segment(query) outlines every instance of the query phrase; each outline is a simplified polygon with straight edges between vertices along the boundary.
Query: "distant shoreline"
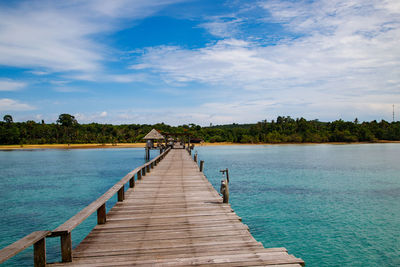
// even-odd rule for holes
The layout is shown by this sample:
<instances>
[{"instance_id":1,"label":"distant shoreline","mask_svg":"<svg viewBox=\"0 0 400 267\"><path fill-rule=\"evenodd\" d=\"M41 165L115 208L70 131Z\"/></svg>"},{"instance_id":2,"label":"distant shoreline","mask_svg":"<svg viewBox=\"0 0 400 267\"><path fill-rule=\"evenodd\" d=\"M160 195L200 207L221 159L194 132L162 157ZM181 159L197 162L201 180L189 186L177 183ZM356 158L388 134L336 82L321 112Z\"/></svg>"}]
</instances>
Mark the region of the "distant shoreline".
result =
<instances>
[{"instance_id":1,"label":"distant shoreline","mask_svg":"<svg viewBox=\"0 0 400 267\"><path fill-rule=\"evenodd\" d=\"M377 140L379 141L371 142L322 142L318 143L314 142L290 142L270 143L243 143L223 142L210 143L194 144L197 146L216 146L243 145L256 145L254 146L261 145L319 145L323 144L336 145L359 144L369 144L390 143L399 143L400 145L400 141L399 141Z\"/></svg>"},{"instance_id":2,"label":"distant shoreline","mask_svg":"<svg viewBox=\"0 0 400 267\"><path fill-rule=\"evenodd\" d=\"M146 143L123 143L113 144L110 143L106 144L38 144L16 145L0 145L0 150L24 150L45 149L87 149L110 148L144 148L145 144Z\"/></svg>"},{"instance_id":3,"label":"distant shoreline","mask_svg":"<svg viewBox=\"0 0 400 267\"><path fill-rule=\"evenodd\" d=\"M25 150L48 149L84 149L123 148L144 148L146 143L122 143L112 144L108 143L109 144L46 144L38 144L16 145L0 145L0 151L11 150ZM400 143L400 141L394 141L381 140L374 142L334 142L312 143L249 143L239 143L225 142L207 143L193 144L198 147L211 146L224 146L237 145L241 146L246 145L315 145L326 144L335 145L358 144L363 144L386 143Z\"/></svg>"}]
</instances>

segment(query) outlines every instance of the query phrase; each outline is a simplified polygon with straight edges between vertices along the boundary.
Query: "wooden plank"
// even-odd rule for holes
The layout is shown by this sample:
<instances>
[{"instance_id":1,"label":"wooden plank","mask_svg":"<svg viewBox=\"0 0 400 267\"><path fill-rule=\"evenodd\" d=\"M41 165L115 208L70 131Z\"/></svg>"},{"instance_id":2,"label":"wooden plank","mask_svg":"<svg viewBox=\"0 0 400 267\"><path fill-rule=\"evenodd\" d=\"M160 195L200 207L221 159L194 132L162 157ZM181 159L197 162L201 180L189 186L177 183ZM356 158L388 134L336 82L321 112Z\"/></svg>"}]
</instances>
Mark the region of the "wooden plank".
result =
<instances>
[{"instance_id":1,"label":"wooden plank","mask_svg":"<svg viewBox=\"0 0 400 267\"><path fill-rule=\"evenodd\" d=\"M43 239L51 233L50 231L36 231L24 237L10 245L0 250L0 263L2 263L22 251L34 244ZM40 248L38 246L37 251L39 252Z\"/></svg>"},{"instance_id":2,"label":"wooden plank","mask_svg":"<svg viewBox=\"0 0 400 267\"><path fill-rule=\"evenodd\" d=\"M269 253L254 253L230 254L215 256L216 255L209 256L205 256L169 259L159 259L155 258L151 259L144 259L124 256L114 257L104 257L85 259L76 259L76 264L88 266L127 266L131 265L150 266L203 266L201 265L208 266L212 265L219 266L247 266L255 264L261 264L265 266L290 263L297 264L301 264L302 262L284 252L273 252Z\"/></svg>"},{"instance_id":3,"label":"wooden plank","mask_svg":"<svg viewBox=\"0 0 400 267\"><path fill-rule=\"evenodd\" d=\"M73 253L75 258L101 257L107 257L123 255L130 256L138 257L142 256L146 256L150 258L169 259L189 257L194 255L198 256L217 255L223 255L229 253L235 252L239 253L243 253L243 249L242 251L241 248L245 247L246 251L250 250L254 252L261 252L266 250L261 246L254 245L253 243L249 243L244 246L244 243L233 243L228 246L222 246L219 244L212 246L189 246L177 248L166 248L146 249L126 250L128 249L113 251L100 251L90 252L86 251Z\"/></svg>"}]
</instances>

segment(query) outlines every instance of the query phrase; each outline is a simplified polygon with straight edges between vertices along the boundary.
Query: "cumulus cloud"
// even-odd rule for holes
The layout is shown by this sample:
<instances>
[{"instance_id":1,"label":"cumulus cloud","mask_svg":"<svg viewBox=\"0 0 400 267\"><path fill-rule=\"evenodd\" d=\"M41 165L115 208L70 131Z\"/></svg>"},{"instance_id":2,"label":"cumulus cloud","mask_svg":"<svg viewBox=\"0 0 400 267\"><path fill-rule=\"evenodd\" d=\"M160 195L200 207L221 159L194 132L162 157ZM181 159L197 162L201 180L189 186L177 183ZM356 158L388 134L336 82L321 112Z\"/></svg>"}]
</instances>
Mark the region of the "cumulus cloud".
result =
<instances>
[{"instance_id":1,"label":"cumulus cloud","mask_svg":"<svg viewBox=\"0 0 400 267\"><path fill-rule=\"evenodd\" d=\"M10 99L6 98L2 98L1 100L0 98L0 111L7 111L5 112L14 111L28 111L36 109L35 107L25 103L22 103L17 100Z\"/></svg>"},{"instance_id":2,"label":"cumulus cloud","mask_svg":"<svg viewBox=\"0 0 400 267\"><path fill-rule=\"evenodd\" d=\"M317 109L321 113L335 114L340 113L350 116L361 109L366 115L371 107L378 106L380 111L393 102L400 102L400 15L397 0L379 1L367 1L322 0L313 2L293 2L271 1L259 2L260 6L265 12L263 23L280 23L287 31L275 45L269 45L246 38L238 39L228 38L203 48L191 50L175 46L162 46L145 49L142 58L131 69L140 70L149 69L158 73L168 83L183 83L198 82L213 86L219 90L236 90L237 98L249 102L256 98L263 99L272 98L278 103L291 105L296 108L296 114L314 114L318 118ZM253 104L258 107L257 112L265 112L265 104ZM335 105L340 112L333 110Z\"/></svg>"},{"instance_id":3,"label":"cumulus cloud","mask_svg":"<svg viewBox=\"0 0 400 267\"><path fill-rule=\"evenodd\" d=\"M16 91L21 89L25 87L27 84L24 82L15 81L10 79L0 79L0 91Z\"/></svg>"},{"instance_id":4,"label":"cumulus cloud","mask_svg":"<svg viewBox=\"0 0 400 267\"><path fill-rule=\"evenodd\" d=\"M0 3L0 61L0 65L19 67L38 68L34 73L41 75L50 72L70 71L81 72L94 72L102 69L102 61L106 60L106 55L110 55L109 48L95 41L94 36L120 29L125 19L133 20L143 18L152 14L167 4L175 3L180 0L150 0L146 1L124 0L118 0L108 1L104 0L74 1L37 1L17 1L8 6Z\"/></svg>"}]
</instances>

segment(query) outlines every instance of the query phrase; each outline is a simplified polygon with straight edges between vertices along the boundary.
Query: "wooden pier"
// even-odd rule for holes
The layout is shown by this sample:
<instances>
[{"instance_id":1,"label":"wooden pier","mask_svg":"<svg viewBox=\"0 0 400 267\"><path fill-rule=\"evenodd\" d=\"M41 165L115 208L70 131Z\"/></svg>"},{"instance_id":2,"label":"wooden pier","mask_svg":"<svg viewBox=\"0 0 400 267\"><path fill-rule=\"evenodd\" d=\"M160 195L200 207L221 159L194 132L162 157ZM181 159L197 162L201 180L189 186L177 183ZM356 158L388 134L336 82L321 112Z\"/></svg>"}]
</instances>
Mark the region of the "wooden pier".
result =
<instances>
[{"instance_id":1,"label":"wooden pier","mask_svg":"<svg viewBox=\"0 0 400 267\"><path fill-rule=\"evenodd\" d=\"M164 158L136 171L139 175L136 182L129 177L121 182L130 182L130 188L124 192L118 187L113 190L118 191L119 201L107 214L101 207L104 202L94 203L91 212L97 210L99 223L91 232L71 253L65 246L70 246L71 230L90 212L82 213L81 217L73 218L53 231L50 235L55 236L64 234L64 241L63 260L68 262L46 264L52 266L167 266L260 266L299 267L305 264L302 260L288 254L285 248L265 248L251 236L247 226L242 223L240 218L234 213L229 204L222 203L222 199L199 169L196 163L185 149L172 149ZM72 254L72 258L68 257L67 253Z\"/></svg>"}]
</instances>

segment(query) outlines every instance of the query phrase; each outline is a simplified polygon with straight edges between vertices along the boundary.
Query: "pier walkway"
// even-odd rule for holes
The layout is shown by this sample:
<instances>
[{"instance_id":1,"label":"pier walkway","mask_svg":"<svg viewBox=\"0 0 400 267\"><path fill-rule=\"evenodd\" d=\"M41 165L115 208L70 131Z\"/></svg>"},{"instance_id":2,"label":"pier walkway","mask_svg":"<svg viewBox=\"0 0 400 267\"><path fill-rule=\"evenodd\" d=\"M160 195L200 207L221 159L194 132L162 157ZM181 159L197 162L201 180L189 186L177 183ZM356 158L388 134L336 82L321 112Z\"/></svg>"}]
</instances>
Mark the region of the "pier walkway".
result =
<instances>
[{"instance_id":1,"label":"pier walkway","mask_svg":"<svg viewBox=\"0 0 400 267\"><path fill-rule=\"evenodd\" d=\"M221 198L208 181L186 150L182 149L173 149L161 162L131 188L125 192L124 201L116 204L107 214L107 222L96 226L88 236L72 251L72 262L52 264L49 266L130 266L134 265L147 266L211 266L261 266L300 267L304 262L300 259L288 254L285 248L265 248L252 237L247 227L233 211L229 204L223 204Z\"/></svg>"}]
</instances>

